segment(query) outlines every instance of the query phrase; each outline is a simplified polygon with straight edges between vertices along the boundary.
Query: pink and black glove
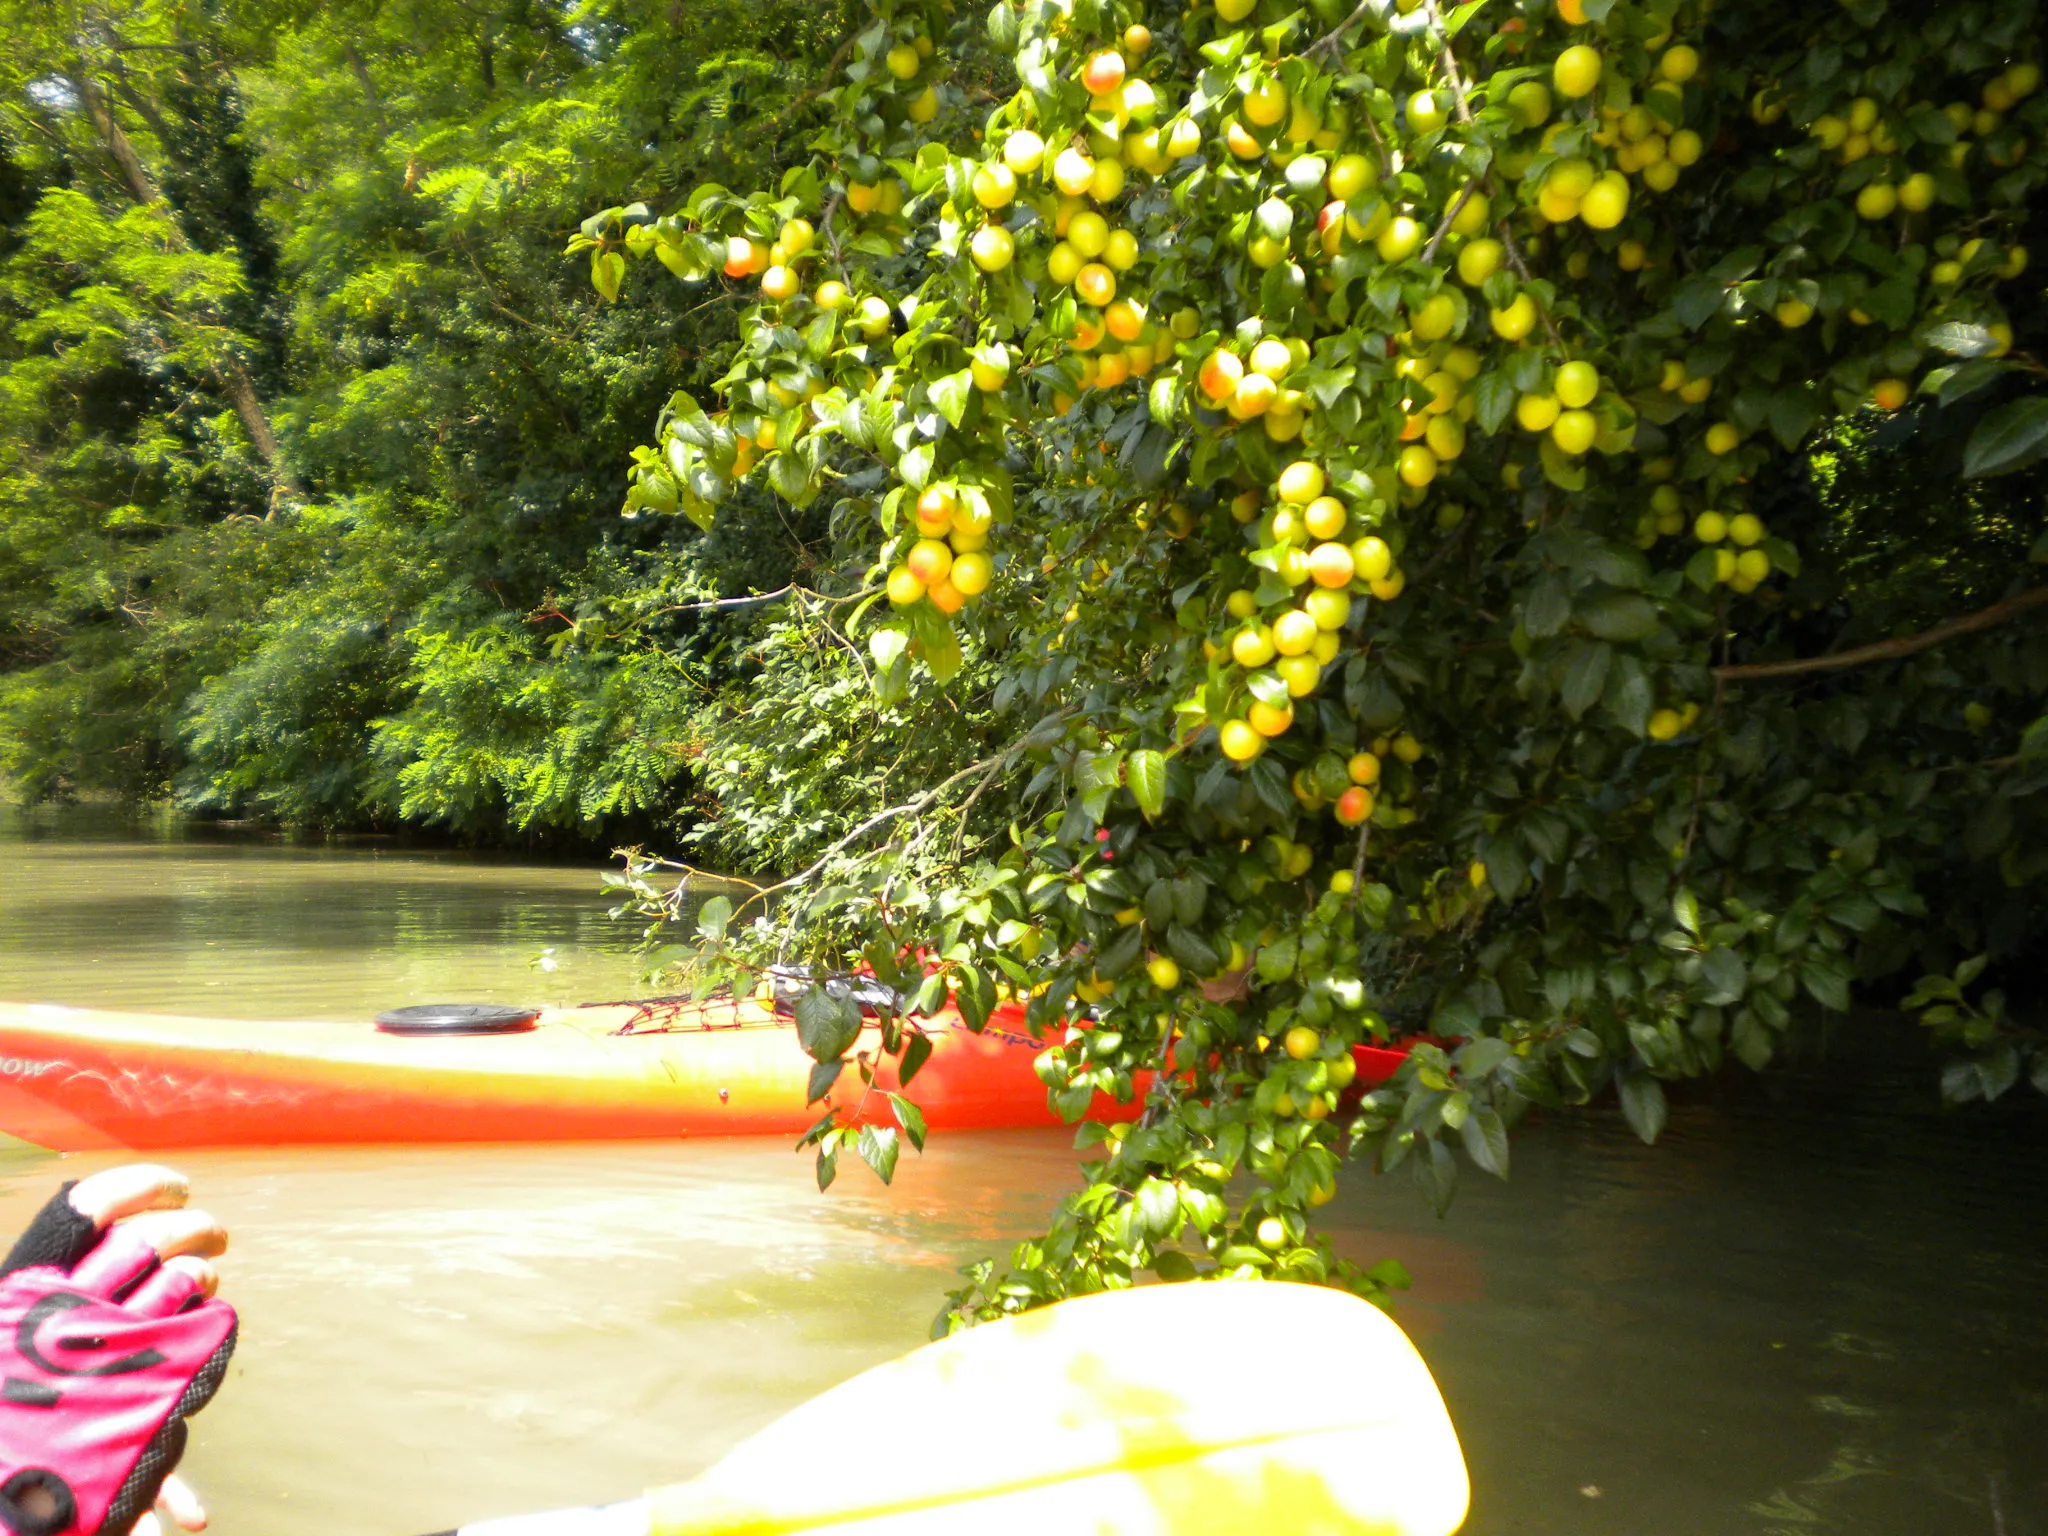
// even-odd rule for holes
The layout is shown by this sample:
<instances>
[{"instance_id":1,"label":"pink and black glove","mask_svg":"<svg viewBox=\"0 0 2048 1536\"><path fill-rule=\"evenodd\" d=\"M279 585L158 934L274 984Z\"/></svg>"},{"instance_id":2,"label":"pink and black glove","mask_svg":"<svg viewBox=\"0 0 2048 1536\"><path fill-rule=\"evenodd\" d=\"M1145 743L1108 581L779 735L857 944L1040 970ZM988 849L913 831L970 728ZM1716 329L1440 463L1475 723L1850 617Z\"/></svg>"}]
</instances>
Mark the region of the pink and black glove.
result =
<instances>
[{"instance_id":1,"label":"pink and black glove","mask_svg":"<svg viewBox=\"0 0 2048 1536\"><path fill-rule=\"evenodd\" d=\"M204 1406L219 1388L236 1342L237 1316L228 1304L207 1298L190 1272L165 1264L148 1241L124 1225L100 1226L72 1206L69 1183L42 1210L0 1267L0 1526L17 1536L123 1536L147 1510L186 1447L186 1418Z\"/></svg>"}]
</instances>

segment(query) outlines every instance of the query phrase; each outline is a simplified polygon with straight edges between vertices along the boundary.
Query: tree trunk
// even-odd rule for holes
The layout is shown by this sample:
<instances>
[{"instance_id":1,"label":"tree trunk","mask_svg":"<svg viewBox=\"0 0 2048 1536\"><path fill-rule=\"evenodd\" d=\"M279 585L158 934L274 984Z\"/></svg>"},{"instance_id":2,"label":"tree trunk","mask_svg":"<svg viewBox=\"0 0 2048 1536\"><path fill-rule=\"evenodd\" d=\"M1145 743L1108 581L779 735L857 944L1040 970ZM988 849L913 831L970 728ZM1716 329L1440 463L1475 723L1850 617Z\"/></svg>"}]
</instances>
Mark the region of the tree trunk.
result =
<instances>
[{"instance_id":1,"label":"tree trunk","mask_svg":"<svg viewBox=\"0 0 2048 1536\"><path fill-rule=\"evenodd\" d=\"M284 459L260 397L244 364L230 353L212 362L215 376L273 481L272 510L280 497L301 501L305 494ZM136 201L146 206L163 200L161 192L142 163L132 143L113 114L105 94L82 66L73 80L83 106ZM180 245L190 246L179 231Z\"/></svg>"}]
</instances>

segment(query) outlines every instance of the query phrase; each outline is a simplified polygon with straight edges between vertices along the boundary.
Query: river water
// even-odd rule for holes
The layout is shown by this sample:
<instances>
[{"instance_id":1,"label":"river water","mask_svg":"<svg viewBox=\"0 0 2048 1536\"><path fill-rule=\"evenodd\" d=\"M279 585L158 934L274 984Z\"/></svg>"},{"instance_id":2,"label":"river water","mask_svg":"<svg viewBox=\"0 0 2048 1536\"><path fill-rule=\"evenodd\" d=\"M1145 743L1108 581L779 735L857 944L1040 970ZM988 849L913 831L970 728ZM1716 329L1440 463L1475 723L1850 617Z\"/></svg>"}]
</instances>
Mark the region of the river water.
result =
<instances>
[{"instance_id":1,"label":"river water","mask_svg":"<svg viewBox=\"0 0 2048 1536\"><path fill-rule=\"evenodd\" d=\"M1441 1222L1401 1178L1349 1177L1326 1214L1345 1252L1405 1260L1417 1283L1396 1311L1437 1372L1475 1478L1474 1536L2048 1535L2048 1113L2020 1099L1972 1114L1940 1109L1926 1061L1888 1020L1856 1019L1781 1074L1681 1095L1663 1143L1644 1149L1609 1110L1546 1117L1518 1133L1510 1183L1474 1176ZM854 1173L820 1197L805 1162L778 1140L568 1147L382 1148L193 1153L175 1159L235 1236L224 1267L245 1340L226 1390L196 1423L187 1465L223 1536L404 1536L486 1516L617 1497L690 1473L797 1401L920 1341L956 1266L1030 1232L1076 1175L1063 1133L941 1136L885 1190ZM278 1018L357 1017L395 1003L451 997L566 1001L633 994L632 935L607 920L596 867L544 866L363 843L313 847L48 814L0 819L0 998ZM57 1182L112 1159L56 1157L20 1145L0 1152L0 1231L13 1230ZM1264 1344L1276 1388L1318 1369L1317 1340L1276 1337ZM915 1445L915 1423L848 1427L887 1446Z\"/></svg>"}]
</instances>

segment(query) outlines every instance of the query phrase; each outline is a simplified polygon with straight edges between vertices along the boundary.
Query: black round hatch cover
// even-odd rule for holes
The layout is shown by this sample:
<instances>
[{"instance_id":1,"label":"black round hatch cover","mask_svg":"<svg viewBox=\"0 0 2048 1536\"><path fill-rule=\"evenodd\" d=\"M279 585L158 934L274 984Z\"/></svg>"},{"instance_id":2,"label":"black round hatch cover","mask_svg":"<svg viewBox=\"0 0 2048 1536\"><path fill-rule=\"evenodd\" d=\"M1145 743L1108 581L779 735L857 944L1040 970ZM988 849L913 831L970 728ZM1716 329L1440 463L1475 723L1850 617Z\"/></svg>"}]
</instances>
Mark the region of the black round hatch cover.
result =
<instances>
[{"instance_id":1,"label":"black round hatch cover","mask_svg":"<svg viewBox=\"0 0 2048 1536\"><path fill-rule=\"evenodd\" d=\"M409 1006L376 1015L375 1024L380 1031L400 1035L469 1035L514 1033L534 1029L540 1010L536 1008L474 1003L451 1003Z\"/></svg>"}]
</instances>

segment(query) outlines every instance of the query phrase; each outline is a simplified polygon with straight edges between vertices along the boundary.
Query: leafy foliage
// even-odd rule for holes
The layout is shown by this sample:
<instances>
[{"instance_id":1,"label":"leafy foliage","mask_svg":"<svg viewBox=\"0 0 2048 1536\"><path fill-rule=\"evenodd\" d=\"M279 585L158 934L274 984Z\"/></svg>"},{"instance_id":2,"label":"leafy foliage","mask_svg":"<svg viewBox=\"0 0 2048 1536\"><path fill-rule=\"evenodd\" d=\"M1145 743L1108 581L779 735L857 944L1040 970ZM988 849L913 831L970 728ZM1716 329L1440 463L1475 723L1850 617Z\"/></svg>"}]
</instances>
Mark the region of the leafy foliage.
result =
<instances>
[{"instance_id":1,"label":"leafy foliage","mask_svg":"<svg viewBox=\"0 0 2048 1536\"><path fill-rule=\"evenodd\" d=\"M1800 1008L1841 1009L1906 964L2024 955L2042 932L2039 747L2048 657L2026 568L2046 556L2039 468L2040 313L2026 245L2048 160L2033 5L1797 10L1757 3L1220 5L1161 20L1108 0L1004 1L971 23L928 4L884 5L854 41L814 156L745 194L718 183L592 215L569 244L607 302L629 302L635 260L707 292L720 274L759 293L712 394L677 392L634 461L629 514L764 529L763 495L831 521L847 638L868 648L877 709L984 720L901 787L874 785L872 815L698 935L698 985L745 985L770 964L874 975L914 1001L888 1021L887 1050L914 1050L917 1017L951 1000L976 1028L1004 995L1027 999L1051 1099L1101 1154L1048 1233L953 1297L953 1324L1156 1272L1331 1279L1377 1295L1388 1279L1337 1260L1309 1224L1347 1156L1451 1197L1458 1159L1505 1174L1517 1117L1612 1090L1642 1137L1660 1134L1668 1081L1773 1059ZM1970 966L1915 993L1937 1033L1976 1054L1950 1091L1989 1096L2036 1056L2039 1036L1964 998ZM1404 1039L1408 1062L1386 1086L1350 1094L1354 1045ZM822 1183L859 1132L841 1111L814 1127ZM1146 1105L1129 1132L1085 1121L1101 1094ZM644 860L628 884L657 919L674 904ZM822 1032L805 1041L828 1075L849 1064Z\"/></svg>"},{"instance_id":2,"label":"leafy foliage","mask_svg":"<svg viewBox=\"0 0 2048 1536\"><path fill-rule=\"evenodd\" d=\"M808 131L804 92L845 26L839 8L724 4L455 12L428 6L239 7L230 22L203 8L156 2L133 9L9 7L0 345L0 576L11 599L0 625L0 769L28 796L99 791L168 796L190 810L312 824L433 824L467 836L601 835L670 826L687 793L691 720L725 681L726 642L676 605L788 582L804 561L805 532L735 541L618 520L617 463L690 359L733 335L737 304L600 306L554 252L598 189L754 174ZM279 446L267 459L230 396L224 360L238 358ZM160 198L139 196L116 143Z\"/></svg>"}]
</instances>

